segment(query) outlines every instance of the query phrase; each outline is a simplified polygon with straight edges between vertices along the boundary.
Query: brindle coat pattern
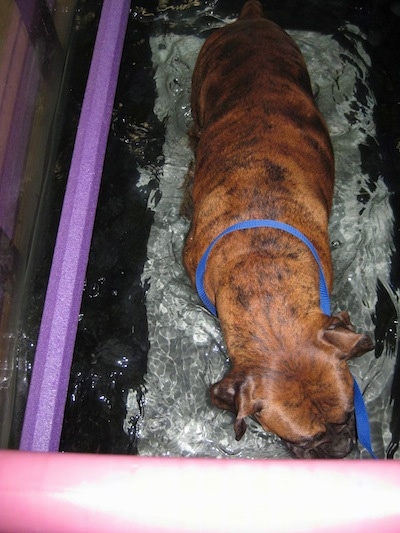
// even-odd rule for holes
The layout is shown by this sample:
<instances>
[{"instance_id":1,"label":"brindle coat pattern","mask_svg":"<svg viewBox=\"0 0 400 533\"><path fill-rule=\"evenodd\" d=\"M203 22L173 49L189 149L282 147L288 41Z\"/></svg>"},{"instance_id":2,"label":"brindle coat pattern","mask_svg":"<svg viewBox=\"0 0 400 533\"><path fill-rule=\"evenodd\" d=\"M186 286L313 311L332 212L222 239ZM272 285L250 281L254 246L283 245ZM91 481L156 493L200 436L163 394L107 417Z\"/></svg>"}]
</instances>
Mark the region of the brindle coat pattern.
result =
<instances>
[{"instance_id":1,"label":"brindle coat pattern","mask_svg":"<svg viewBox=\"0 0 400 533\"><path fill-rule=\"evenodd\" d=\"M317 248L330 291L333 281L328 232L328 220L332 202L334 179L334 157L326 125L314 102L307 68L298 46L280 27L263 17L260 2L249 0L237 21L214 32L201 48L192 79L192 112L194 123L191 133L196 163L189 173L188 181L193 181L191 189L191 227L185 243L183 258L186 270L193 282L199 260L212 240L229 226L242 220L268 218L290 224L302 232ZM266 431L274 432L284 440L297 457L343 457L349 453L355 440L353 405L353 381L346 361L373 348L369 337L355 332L347 313L343 312L334 317L324 315L320 309L319 281L317 264L306 246L294 237L276 229L259 228L231 233L218 242L208 260L205 281L206 294L215 305L233 368L222 380L211 387L211 401L218 407L232 411L236 416L234 427L237 440L241 438L246 429L245 417L253 414Z\"/></svg>"}]
</instances>

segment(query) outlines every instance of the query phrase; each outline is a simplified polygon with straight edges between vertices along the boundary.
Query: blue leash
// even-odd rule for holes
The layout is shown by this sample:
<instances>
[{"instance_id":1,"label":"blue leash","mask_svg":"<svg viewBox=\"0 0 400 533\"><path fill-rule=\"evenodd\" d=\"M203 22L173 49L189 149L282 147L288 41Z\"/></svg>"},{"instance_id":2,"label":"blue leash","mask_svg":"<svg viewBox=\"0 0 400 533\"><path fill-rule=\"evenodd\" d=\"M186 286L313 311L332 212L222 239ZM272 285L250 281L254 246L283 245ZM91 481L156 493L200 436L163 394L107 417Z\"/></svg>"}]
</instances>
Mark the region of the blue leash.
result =
<instances>
[{"instance_id":1,"label":"blue leash","mask_svg":"<svg viewBox=\"0 0 400 533\"><path fill-rule=\"evenodd\" d=\"M197 292L204 305L212 315L217 316L217 312L215 307L207 296L204 286L204 279L207 261L211 251L217 242L225 236L235 231L239 230L265 227L282 230L296 237L306 245L311 252L318 265L319 271L320 306L323 313L330 316L330 298L325 278L320 260L317 251L311 242L298 230L292 226L278 221L266 219L253 219L234 224L226 229L213 240L204 253L197 267L195 280ZM377 458L372 449L369 423L367 411L361 391L354 377L354 402L356 425L358 439L362 445L375 460Z\"/></svg>"}]
</instances>

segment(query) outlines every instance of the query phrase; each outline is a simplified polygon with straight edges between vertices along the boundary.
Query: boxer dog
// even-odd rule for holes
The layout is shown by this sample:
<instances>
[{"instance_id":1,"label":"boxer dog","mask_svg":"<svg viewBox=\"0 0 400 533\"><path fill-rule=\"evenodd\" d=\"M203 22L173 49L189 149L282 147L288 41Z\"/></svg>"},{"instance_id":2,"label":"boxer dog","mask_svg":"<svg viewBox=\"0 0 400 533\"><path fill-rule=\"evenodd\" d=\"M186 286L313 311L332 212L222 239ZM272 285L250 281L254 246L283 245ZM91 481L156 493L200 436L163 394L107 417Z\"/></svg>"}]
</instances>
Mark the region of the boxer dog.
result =
<instances>
[{"instance_id":1,"label":"boxer dog","mask_svg":"<svg viewBox=\"0 0 400 533\"><path fill-rule=\"evenodd\" d=\"M192 79L192 112L194 125L191 131L196 162L189 173L191 204L191 227L185 242L183 258L189 277L194 281L199 263L210 243L229 227L243 221L269 219L295 229L313 244L330 293L333 281L328 228L334 182L334 156L326 125L314 101L306 65L298 46L280 27L263 17L261 3L251 0L245 3L238 20L214 32L205 42L197 60ZM271 226L229 232L220 238L209 253L204 276L204 290L219 319L232 366L227 375L211 387L211 401L215 406L235 413L234 430L238 441L246 430L246 416L254 416L266 431L275 433L286 443L291 453L300 458L327 457L342 458L350 452L355 441L353 380L346 361L373 349L372 343L368 335L356 333L345 311L333 316L321 310L320 277L316 259L301 238Z\"/></svg>"}]
</instances>

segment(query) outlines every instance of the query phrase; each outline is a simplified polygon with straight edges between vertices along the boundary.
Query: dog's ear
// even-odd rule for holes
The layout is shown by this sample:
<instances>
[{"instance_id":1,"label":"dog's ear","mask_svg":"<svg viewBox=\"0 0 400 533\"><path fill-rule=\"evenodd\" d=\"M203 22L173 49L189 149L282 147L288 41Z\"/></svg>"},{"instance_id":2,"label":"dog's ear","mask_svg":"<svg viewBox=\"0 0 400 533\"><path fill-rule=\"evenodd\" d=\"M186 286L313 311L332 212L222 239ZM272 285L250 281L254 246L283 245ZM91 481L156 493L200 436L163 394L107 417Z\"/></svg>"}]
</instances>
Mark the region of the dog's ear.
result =
<instances>
[{"instance_id":1,"label":"dog's ear","mask_svg":"<svg viewBox=\"0 0 400 533\"><path fill-rule=\"evenodd\" d=\"M329 321L323 332L323 339L333 345L339 350L338 354L339 358L348 360L354 357L360 356L374 348L374 345L368 335L356 333L355 329L351 323L347 312L341 312L336 315L329 318Z\"/></svg>"},{"instance_id":2,"label":"dog's ear","mask_svg":"<svg viewBox=\"0 0 400 533\"><path fill-rule=\"evenodd\" d=\"M246 378L243 374L231 370L222 380L213 385L210 389L210 397L213 404L219 408L228 410L232 412L236 415L234 426L235 436L236 440L240 440L246 431L247 427L245 420L246 416L254 415L258 409L256 402L252 398L252 392L251 379Z\"/></svg>"},{"instance_id":3,"label":"dog's ear","mask_svg":"<svg viewBox=\"0 0 400 533\"><path fill-rule=\"evenodd\" d=\"M236 392L237 387L234 379L228 374L223 379L211 386L210 391L210 395L211 401L217 408L228 410L236 414L235 404L235 400Z\"/></svg>"}]
</instances>

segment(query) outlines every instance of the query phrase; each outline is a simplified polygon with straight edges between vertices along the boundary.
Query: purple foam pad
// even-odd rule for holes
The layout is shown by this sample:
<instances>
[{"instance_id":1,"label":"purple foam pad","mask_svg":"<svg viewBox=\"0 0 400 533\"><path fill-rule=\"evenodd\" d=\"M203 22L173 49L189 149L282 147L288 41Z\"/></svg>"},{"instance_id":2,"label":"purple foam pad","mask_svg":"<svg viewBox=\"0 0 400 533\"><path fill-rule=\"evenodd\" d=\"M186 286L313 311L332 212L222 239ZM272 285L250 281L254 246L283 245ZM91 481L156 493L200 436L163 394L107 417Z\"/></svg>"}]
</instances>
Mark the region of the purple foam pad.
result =
<instances>
[{"instance_id":1,"label":"purple foam pad","mask_svg":"<svg viewBox=\"0 0 400 533\"><path fill-rule=\"evenodd\" d=\"M36 352L20 445L20 450L41 451L58 451L76 332L100 183L123 44L131 0L109 0L104 2L75 143L54 254Z\"/></svg>"}]
</instances>

